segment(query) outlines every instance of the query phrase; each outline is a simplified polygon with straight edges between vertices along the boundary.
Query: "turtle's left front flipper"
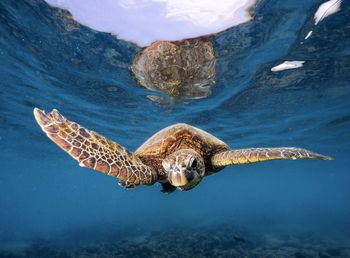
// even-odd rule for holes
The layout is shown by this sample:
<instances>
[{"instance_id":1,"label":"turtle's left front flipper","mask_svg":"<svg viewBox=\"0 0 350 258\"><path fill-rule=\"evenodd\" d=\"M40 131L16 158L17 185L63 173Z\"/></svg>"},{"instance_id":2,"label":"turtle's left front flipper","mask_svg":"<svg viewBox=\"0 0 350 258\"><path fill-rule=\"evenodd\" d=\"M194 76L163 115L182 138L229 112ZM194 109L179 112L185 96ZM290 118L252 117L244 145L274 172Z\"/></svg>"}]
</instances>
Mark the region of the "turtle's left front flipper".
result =
<instances>
[{"instance_id":1,"label":"turtle's left front flipper","mask_svg":"<svg viewBox=\"0 0 350 258\"><path fill-rule=\"evenodd\" d=\"M331 157L315 153L305 149L290 147L282 147L278 148L255 148L232 150L226 151L215 154L212 158L211 161L213 167L222 167L230 165L245 164L267 161L271 160L284 159L298 159L307 158L311 159L332 160Z\"/></svg>"},{"instance_id":2,"label":"turtle's left front flipper","mask_svg":"<svg viewBox=\"0 0 350 258\"><path fill-rule=\"evenodd\" d=\"M78 161L80 165L121 179L121 185L127 188L131 188L140 185L149 185L157 182L157 175L153 168L146 165L135 155L117 143L93 131L88 130L74 122L69 121L56 110L54 110L50 113L34 108L34 114L35 118L39 125L49 138L76 160Z\"/></svg>"}]
</instances>

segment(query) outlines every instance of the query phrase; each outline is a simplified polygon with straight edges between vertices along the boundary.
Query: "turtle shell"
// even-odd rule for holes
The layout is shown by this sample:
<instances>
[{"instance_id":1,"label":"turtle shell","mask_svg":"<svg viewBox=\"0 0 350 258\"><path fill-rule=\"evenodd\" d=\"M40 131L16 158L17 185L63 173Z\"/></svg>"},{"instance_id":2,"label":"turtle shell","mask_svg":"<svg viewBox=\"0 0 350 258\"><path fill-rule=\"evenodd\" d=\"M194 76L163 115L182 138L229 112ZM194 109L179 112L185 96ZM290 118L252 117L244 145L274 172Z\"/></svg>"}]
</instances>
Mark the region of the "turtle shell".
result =
<instances>
[{"instance_id":1,"label":"turtle shell","mask_svg":"<svg viewBox=\"0 0 350 258\"><path fill-rule=\"evenodd\" d=\"M170 154L182 149L191 149L195 151L203 157L206 167L211 169L210 159L212 155L218 152L229 150L229 146L222 141L210 134L202 130L183 123L179 123L165 128L155 134L136 150L135 154L146 164L155 168L158 172L162 172L162 166L161 164L163 159Z\"/></svg>"}]
</instances>

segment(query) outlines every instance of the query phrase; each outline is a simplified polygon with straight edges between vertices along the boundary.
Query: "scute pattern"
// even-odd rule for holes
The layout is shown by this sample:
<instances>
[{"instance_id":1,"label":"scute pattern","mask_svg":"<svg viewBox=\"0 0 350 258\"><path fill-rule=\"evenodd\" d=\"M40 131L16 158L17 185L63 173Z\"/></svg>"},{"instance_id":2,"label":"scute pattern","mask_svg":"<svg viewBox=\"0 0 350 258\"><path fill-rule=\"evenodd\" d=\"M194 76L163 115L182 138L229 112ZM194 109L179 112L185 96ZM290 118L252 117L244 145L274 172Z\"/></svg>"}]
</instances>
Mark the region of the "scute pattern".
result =
<instances>
[{"instance_id":1,"label":"scute pattern","mask_svg":"<svg viewBox=\"0 0 350 258\"><path fill-rule=\"evenodd\" d=\"M244 164L280 159L296 159L307 158L312 159L314 158L324 160L330 160L333 158L315 153L305 149L289 147L281 147L279 148L254 148L234 150L227 151L216 154L212 157L211 162L214 167L222 167L230 165Z\"/></svg>"},{"instance_id":2,"label":"scute pattern","mask_svg":"<svg viewBox=\"0 0 350 258\"><path fill-rule=\"evenodd\" d=\"M159 156L160 160L161 159L170 154L181 149L192 149L196 151L205 158L210 155L214 152L229 150L229 147L222 141L218 139L212 135L200 129L183 123L179 123L165 128L155 134L151 137L143 144L137 149L135 153L140 157Z\"/></svg>"},{"instance_id":3,"label":"scute pattern","mask_svg":"<svg viewBox=\"0 0 350 258\"><path fill-rule=\"evenodd\" d=\"M48 114L41 110L35 108L34 113L36 120L48 137L71 156L78 161L80 165L121 179L125 185L131 185L152 184L157 181L157 174L153 169L143 163L139 158L117 143L108 139L93 131L90 131L73 122L69 121L56 110Z\"/></svg>"}]
</instances>

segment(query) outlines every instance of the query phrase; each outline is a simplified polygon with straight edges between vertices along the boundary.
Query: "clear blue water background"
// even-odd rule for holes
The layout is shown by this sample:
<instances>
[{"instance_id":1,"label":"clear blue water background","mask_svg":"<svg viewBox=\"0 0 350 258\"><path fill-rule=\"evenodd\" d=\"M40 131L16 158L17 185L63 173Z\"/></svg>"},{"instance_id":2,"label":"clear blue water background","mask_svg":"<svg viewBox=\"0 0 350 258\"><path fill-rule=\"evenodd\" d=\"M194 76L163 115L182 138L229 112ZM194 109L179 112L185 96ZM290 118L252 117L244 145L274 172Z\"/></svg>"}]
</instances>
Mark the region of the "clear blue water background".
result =
<instances>
[{"instance_id":1,"label":"clear blue water background","mask_svg":"<svg viewBox=\"0 0 350 258\"><path fill-rule=\"evenodd\" d=\"M350 235L350 227L350 2L344 1L341 11L329 17L317 26L313 27L313 15L321 1L315 0L263 0L256 9L253 21L218 34L214 39L217 57L217 82L209 99L183 100L173 105L158 105L146 97L156 93L137 87L128 69L134 55L139 50L137 46L75 24L61 12L38 0L19 1L3 0L0 4L0 213L0 246L10 241L18 241L38 237L51 237L60 232L86 232L77 234L77 238L96 238L126 229L148 231L166 227L231 223L257 232L272 230L288 232L308 231L316 233ZM116 179L81 167L47 138L35 123L32 113L34 106L49 110L56 108L70 119L117 141L130 150L134 150L155 132L173 123L184 122L208 131L226 142L233 148L268 146L298 146L333 156L336 160L327 162L316 160L276 161L252 165L227 167L223 172L207 178L194 190L167 195L162 194L158 185L127 191L117 186ZM306 60L304 68L273 73L269 69L286 60ZM315 31L309 40L303 39L311 28Z\"/></svg>"}]
</instances>

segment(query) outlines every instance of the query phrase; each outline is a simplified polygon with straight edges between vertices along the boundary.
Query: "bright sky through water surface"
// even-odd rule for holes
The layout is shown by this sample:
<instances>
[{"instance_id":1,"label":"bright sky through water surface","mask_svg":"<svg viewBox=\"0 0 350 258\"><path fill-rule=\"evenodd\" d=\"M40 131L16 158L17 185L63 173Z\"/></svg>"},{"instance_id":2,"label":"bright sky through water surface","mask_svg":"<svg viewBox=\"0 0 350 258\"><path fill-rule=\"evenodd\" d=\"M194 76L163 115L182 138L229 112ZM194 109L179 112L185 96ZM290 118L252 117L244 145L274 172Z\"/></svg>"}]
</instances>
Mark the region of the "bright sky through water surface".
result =
<instances>
[{"instance_id":1,"label":"bright sky through water surface","mask_svg":"<svg viewBox=\"0 0 350 258\"><path fill-rule=\"evenodd\" d=\"M57 7L68 10L78 22L98 31L108 32L118 36L118 38L134 42L141 46L146 46L156 40L176 40L195 37L219 32L228 28L248 21L252 18L248 11L257 2L253 0L195 0L191 1L183 0L86 0L45 0L50 4Z\"/></svg>"}]
</instances>

